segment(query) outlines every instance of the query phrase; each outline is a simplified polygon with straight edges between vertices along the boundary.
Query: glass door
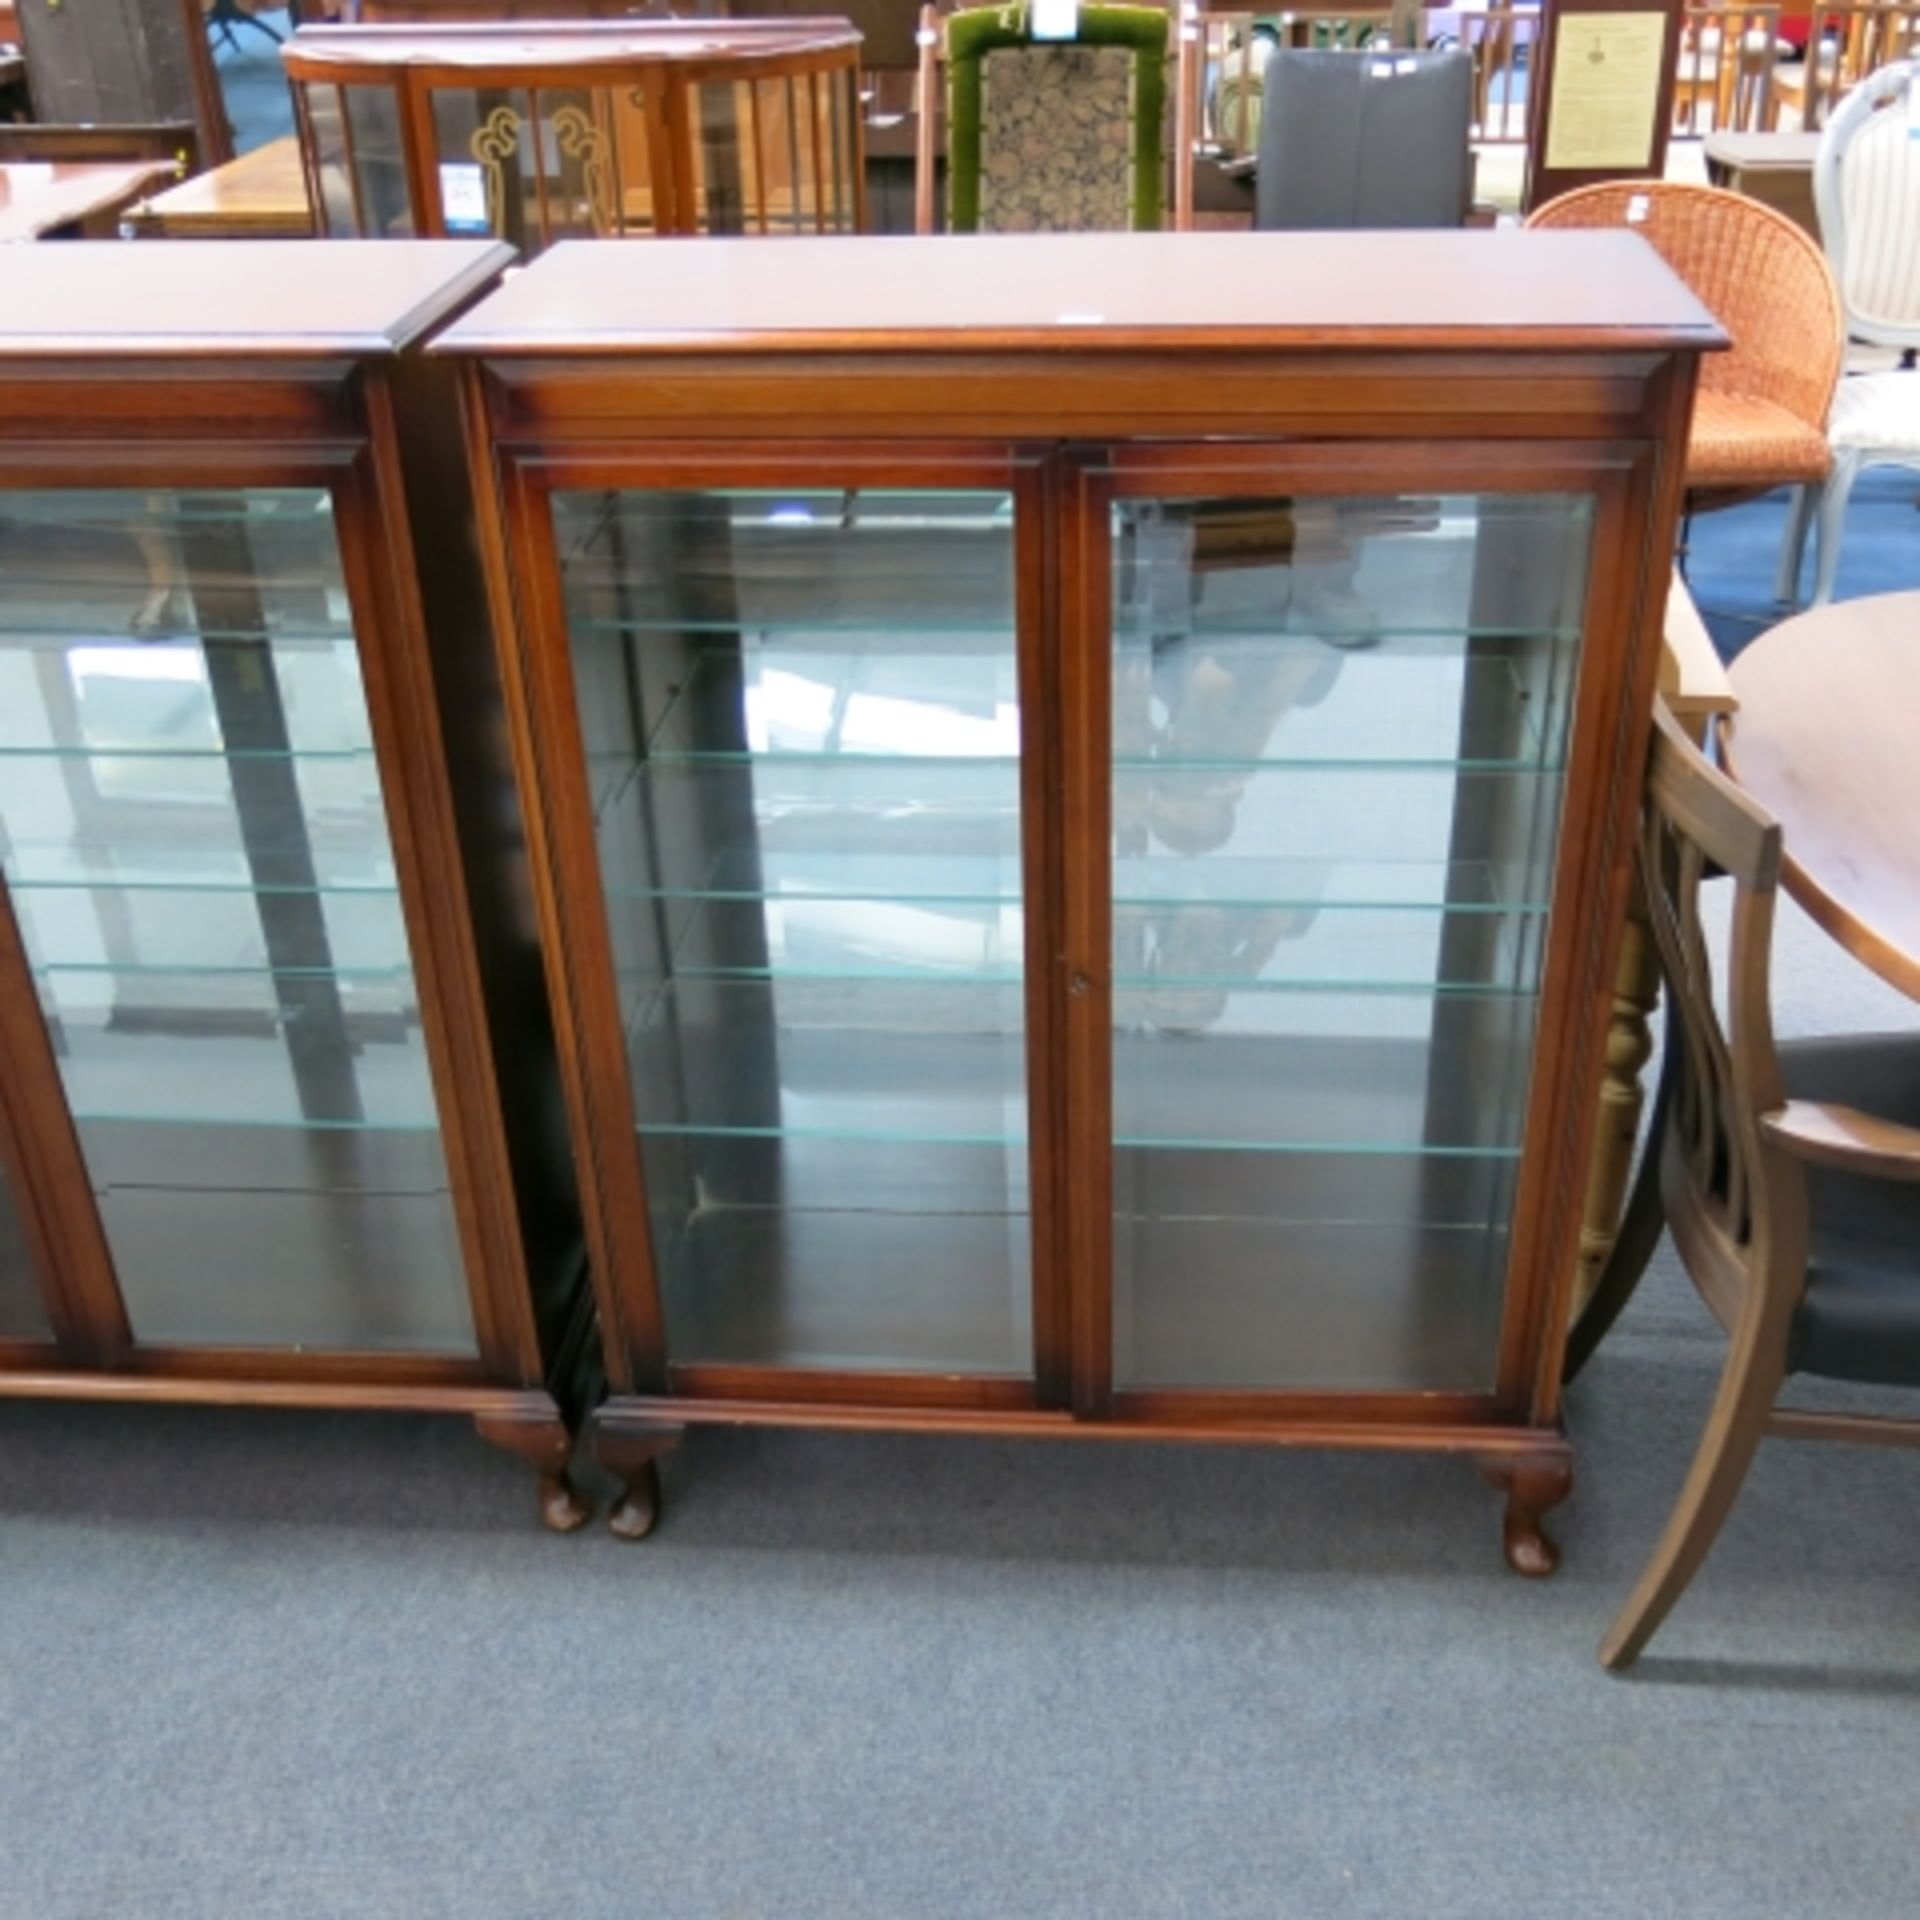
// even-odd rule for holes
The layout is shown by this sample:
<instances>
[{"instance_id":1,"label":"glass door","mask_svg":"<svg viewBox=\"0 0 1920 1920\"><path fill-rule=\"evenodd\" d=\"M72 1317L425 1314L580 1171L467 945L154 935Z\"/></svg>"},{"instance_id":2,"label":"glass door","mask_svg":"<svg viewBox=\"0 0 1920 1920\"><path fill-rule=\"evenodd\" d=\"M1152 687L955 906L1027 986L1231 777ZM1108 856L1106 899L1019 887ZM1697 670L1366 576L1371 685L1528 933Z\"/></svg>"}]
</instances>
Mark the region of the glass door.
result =
<instances>
[{"instance_id":1,"label":"glass door","mask_svg":"<svg viewBox=\"0 0 1920 1920\"><path fill-rule=\"evenodd\" d=\"M133 1339L144 1346L474 1352L475 1335L379 771L329 492L296 487L241 492L49 489L0 495L0 863Z\"/></svg>"},{"instance_id":2,"label":"glass door","mask_svg":"<svg viewBox=\"0 0 1920 1920\"><path fill-rule=\"evenodd\" d=\"M1023 732L1027 663L1017 637L1015 492L1012 487L798 486L557 491L551 500L569 654L667 1360L678 1370L748 1368L1019 1380L1035 1370Z\"/></svg>"},{"instance_id":3,"label":"glass door","mask_svg":"<svg viewBox=\"0 0 1920 1920\"><path fill-rule=\"evenodd\" d=\"M1582 491L1277 494L1199 474L1192 482L1122 478L1107 502L1110 703L1111 1361L1114 1391L1491 1393L1495 1382L1596 504Z\"/></svg>"}]
</instances>

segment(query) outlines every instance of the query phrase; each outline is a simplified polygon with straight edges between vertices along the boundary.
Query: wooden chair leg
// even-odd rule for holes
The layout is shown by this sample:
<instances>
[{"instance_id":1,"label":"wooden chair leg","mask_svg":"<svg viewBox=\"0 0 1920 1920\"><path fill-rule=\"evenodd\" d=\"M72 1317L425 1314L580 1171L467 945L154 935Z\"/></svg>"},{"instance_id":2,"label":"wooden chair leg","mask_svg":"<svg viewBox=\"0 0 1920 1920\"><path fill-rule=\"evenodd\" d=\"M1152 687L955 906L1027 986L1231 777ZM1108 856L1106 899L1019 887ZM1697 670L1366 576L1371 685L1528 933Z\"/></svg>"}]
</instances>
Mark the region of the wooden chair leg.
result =
<instances>
[{"instance_id":1,"label":"wooden chair leg","mask_svg":"<svg viewBox=\"0 0 1920 1920\"><path fill-rule=\"evenodd\" d=\"M1707 1556L1745 1478L1785 1374L1786 1345L1794 1300L1788 1288L1756 1286L1741 1314L1702 1439L1667 1525L1640 1579L1601 1643L1599 1658L1604 1668L1621 1671L1636 1659Z\"/></svg>"},{"instance_id":2,"label":"wooden chair leg","mask_svg":"<svg viewBox=\"0 0 1920 1920\"><path fill-rule=\"evenodd\" d=\"M1665 1211L1660 1189L1660 1157L1675 1068L1675 1050L1670 1044L1663 1057L1651 1107L1642 1157L1604 1265L1569 1334L1563 1365L1563 1382L1571 1382L1587 1363L1633 1296L1665 1231Z\"/></svg>"}]
</instances>

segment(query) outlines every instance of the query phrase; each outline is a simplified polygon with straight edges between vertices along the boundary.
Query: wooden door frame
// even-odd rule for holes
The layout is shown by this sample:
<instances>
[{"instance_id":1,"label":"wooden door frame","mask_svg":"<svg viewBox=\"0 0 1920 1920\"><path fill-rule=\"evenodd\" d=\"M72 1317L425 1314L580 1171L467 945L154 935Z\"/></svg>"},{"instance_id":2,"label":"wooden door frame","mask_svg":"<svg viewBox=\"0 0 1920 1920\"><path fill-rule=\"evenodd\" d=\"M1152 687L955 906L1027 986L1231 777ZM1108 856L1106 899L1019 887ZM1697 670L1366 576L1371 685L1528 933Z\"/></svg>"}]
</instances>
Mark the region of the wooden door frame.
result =
<instances>
[{"instance_id":1,"label":"wooden door frame","mask_svg":"<svg viewBox=\"0 0 1920 1920\"><path fill-rule=\"evenodd\" d=\"M1055 725L1052 628L1047 591L1052 485L1042 458L1011 443L857 441L806 452L735 440L574 444L491 438L484 372L468 369L469 434L486 518L502 535L484 542L516 759L527 807L538 907L611 1388L616 1395L783 1405L830 1403L1016 1414L1065 1404L1067 1304L1055 1207L1060 1168L1056 1021L1049 990L1057 879L1057 800L1040 750ZM620 1030L618 998L550 501L557 490L654 492L789 487L842 491L852 480L866 487L1009 491L1015 496L1016 636L1023 737L1021 784L1034 1357L1030 1376L674 1363L651 1240L646 1178L624 1052L605 1043Z\"/></svg>"},{"instance_id":2,"label":"wooden door frame","mask_svg":"<svg viewBox=\"0 0 1920 1920\"><path fill-rule=\"evenodd\" d=\"M1597 1102L1613 942L1637 788L1620 775L1630 717L1649 710L1658 649L1643 624L1649 540L1661 477L1658 442L1649 440L1407 440L1392 442L1169 443L1089 450L1079 480L1063 662L1067 815L1076 825L1064 942L1072 1184L1068 1270L1074 1290L1074 1409L1079 1416L1158 1426L1554 1425L1558 1369ZM1116 499L1168 497L1183 489L1244 499L1403 494L1581 492L1596 500L1582 617L1582 642L1525 1108L1499 1339L1485 1392L1120 1389L1112 1384L1112 1173L1110 953L1111 506Z\"/></svg>"},{"instance_id":3,"label":"wooden door frame","mask_svg":"<svg viewBox=\"0 0 1920 1920\"><path fill-rule=\"evenodd\" d=\"M84 438L61 443L38 436L60 410L62 383L4 382L0 396L24 400L12 431L0 427L0 490L221 491L299 487L326 491L332 505L343 584L348 595L453 1208L477 1342L474 1355L338 1348L310 1351L210 1344L142 1347L133 1340L57 1066L8 913L0 949L10 1062L25 1079L39 1204L55 1208L63 1290L77 1318L69 1350L87 1366L158 1378L348 1387L357 1381L431 1393L501 1380L527 1390L543 1387L545 1374L521 1246L510 1163L500 1114L418 591L389 395L378 367L333 362L323 369L336 383L322 389L310 368L259 381L271 400L251 422L260 439L249 445L220 407L245 404L228 384L166 389L201 409L168 411L155 429L152 386L137 380L100 384ZM314 439L271 438L276 414L325 426Z\"/></svg>"}]
</instances>

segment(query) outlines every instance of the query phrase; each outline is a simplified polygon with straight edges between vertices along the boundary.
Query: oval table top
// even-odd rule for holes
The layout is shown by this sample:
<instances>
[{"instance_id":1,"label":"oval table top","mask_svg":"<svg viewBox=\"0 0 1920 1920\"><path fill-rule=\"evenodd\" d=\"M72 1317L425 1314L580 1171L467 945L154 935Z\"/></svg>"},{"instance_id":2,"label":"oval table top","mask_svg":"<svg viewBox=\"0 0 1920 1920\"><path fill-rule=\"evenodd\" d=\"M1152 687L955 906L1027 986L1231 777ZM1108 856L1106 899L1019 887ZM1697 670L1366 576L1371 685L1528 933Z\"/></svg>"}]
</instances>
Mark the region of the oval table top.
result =
<instances>
[{"instance_id":1,"label":"oval table top","mask_svg":"<svg viewBox=\"0 0 1920 1920\"><path fill-rule=\"evenodd\" d=\"M1920 591L1835 603L1786 620L1749 645L1728 669L1739 709L1720 724L1726 769L1782 825L1784 846L1783 882L1789 894L1842 945L1894 987L1920 1000Z\"/></svg>"}]
</instances>

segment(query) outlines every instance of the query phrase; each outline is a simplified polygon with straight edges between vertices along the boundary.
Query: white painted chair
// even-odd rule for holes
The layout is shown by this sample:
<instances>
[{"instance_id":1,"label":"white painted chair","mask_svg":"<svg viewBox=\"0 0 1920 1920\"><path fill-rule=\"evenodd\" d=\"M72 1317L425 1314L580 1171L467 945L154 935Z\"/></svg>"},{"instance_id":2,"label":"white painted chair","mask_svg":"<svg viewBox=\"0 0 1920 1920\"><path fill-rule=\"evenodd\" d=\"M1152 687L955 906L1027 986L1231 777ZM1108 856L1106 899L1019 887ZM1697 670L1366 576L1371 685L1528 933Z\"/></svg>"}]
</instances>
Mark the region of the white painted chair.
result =
<instances>
[{"instance_id":1,"label":"white painted chair","mask_svg":"<svg viewBox=\"0 0 1920 1920\"><path fill-rule=\"evenodd\" d=\"M1903 60L1872 74L1845 99L1826 124L1815 164L1815 195L1824 246L1843 300L1850 339L1905 350L1920 348L1920 60ZM1868 466L1894 464L1920 470L1920 370L1908 369L1843 377L1836 393L1828 425L1834 464L1824 487L1802 489L1789 527L1775 596L1784 603L1795 600L1807 530L1814 525L1816 553L1813 604L1825 604L1832 596L1848 499L1858 474Z\"/></svg>"}]
</instances>

